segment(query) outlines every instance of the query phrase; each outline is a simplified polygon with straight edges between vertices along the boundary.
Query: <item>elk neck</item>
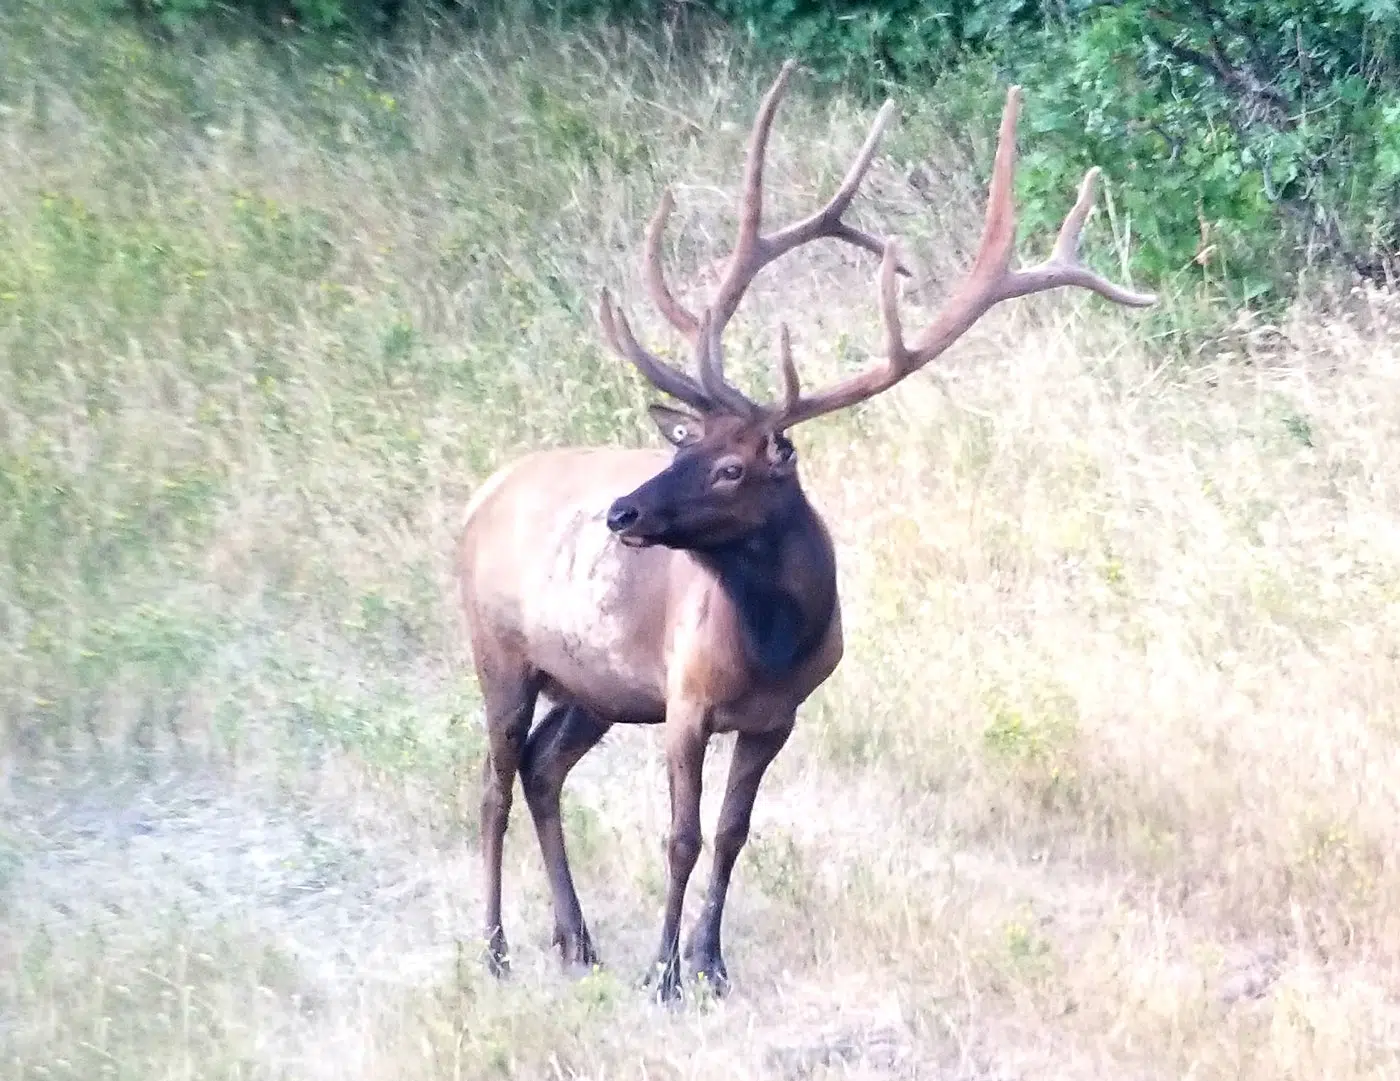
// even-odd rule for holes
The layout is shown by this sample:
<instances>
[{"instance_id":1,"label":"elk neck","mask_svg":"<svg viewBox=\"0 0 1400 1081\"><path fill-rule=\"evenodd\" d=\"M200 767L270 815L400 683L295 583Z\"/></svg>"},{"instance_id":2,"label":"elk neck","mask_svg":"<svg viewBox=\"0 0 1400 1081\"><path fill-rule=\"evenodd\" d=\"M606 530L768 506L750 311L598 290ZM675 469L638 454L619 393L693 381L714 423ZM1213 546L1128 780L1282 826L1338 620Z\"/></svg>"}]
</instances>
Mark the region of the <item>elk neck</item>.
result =
<instances>
[{"instance_id":1,"label":"elk neck","mask_svg":"<svg viewBox=\"0 0 1400 1081\"><path fill-rule=\"evenodd\" d=\"M763 525L742 537L713 547L690 551L698 563L713 574L736 614L745 659L768 678L781 678L804 662L821 644L830 624L836 604L836 571L834 554L820 520L795 478L783 490Z\"/></svg>"}]
</instances>

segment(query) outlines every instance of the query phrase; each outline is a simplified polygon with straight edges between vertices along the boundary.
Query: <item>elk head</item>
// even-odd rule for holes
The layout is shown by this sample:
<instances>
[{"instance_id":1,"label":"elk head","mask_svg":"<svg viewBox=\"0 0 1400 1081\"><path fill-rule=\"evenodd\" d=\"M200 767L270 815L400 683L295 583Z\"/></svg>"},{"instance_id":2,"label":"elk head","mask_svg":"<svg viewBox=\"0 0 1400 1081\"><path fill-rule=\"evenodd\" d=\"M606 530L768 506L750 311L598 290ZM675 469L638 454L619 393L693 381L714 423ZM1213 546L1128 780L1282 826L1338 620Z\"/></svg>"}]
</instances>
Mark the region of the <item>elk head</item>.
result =
<instances>
[{"instance_id":1,"label":"elk head","mask_svg":"<svg viewBox=\"0 0 1400 1081\"><path fill-rule=\"evenodd\" d=\"M654 403L649 410L661 433L677 449L672 463L659 474L612 504L606 522L622 543L636 548L657 544L699 551L723 546L761 529L797 492L795 448L787 436L759 418L751 419L720 411L689 412Z\"/></svg>"},{"instance_id":2,"label":"elk head","mask_svg":"<svg viewBox=\"0 0 1400 1081\"><path fill-rule=\"evenodd\" d=\"M731 543L782 517L798 491L795 451L785 432L798 423L862 402L884 392L943 353L994 305L1004 300L1066 286L1087 289L1115 303L1137 307L1155 305L1156 296L1124 289L1093 272L1077 257L1080 235L1092 203L1098 168L1088 170L1048 259L1028 268L1013 268L1015 215L1012 193L1020 87L1010 86L1002 116L981 241L974 264L947 304L911 343L905 341L898 309L897 276L910 274L899 258L896 238L879 239L841 221L869 168L896 105L886 100L836 194L818 211L773 233L761 234L763 167L772 121L795 62L786 62L759 108L748 146L738 237L715 295L698 318L679 303L668 286L661 260L661 238L674 203L667 189L648 229L643 264L649 291L667 321L690 341L696 356L699 380L669 365L638 343L623 312L615 309L606 287L600 297L599 320L607 343L658 389L692 408L690 412L654 404L650 414L677 452L670 466L612 504L606 524L624 544L702 550ZM809 395L801 390L786 324L781 326L779 360L782 395L776 403L758 404L724 378L721 337L749 285L764 267L804 244L823 238L836 239L882 256L878 297L885 330L884 358L872 366Z\"/></svg>"}]
</instances>

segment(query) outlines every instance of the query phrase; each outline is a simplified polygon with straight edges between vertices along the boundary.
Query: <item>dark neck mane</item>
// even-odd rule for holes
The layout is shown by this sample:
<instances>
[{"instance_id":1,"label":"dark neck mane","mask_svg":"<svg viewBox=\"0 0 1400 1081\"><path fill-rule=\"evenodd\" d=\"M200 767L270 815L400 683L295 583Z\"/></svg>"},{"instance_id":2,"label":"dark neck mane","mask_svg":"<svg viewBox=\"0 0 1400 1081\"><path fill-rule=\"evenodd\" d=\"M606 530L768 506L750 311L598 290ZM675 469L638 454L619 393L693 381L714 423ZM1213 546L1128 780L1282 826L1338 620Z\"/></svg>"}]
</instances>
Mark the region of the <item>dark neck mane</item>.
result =
<instances>
[{"instance_id":1,"label":"dark neck mane","mask_svg":"<svg viewBox=\"0 0 1400 1081\"><path fill-rule=\"evenodd\" d=\"M701 564L714 573L737 614L745 658L766 676L777 679L800 665L819 646L829 626L836 604L836 572L834 559L817 516L794 479L791 489L760 529L734 542L692 553Z\"/></svg>"}]
</instances>

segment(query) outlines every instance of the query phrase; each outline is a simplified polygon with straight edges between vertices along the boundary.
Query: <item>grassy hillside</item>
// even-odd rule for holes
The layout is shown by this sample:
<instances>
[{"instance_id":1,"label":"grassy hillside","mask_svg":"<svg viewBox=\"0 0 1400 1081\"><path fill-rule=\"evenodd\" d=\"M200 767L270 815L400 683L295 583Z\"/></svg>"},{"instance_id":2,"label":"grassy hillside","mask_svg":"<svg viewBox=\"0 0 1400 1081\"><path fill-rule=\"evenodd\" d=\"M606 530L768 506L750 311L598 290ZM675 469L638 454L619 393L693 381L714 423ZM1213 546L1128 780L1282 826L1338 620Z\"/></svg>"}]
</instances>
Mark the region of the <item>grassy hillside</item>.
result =
<instances>
[{"instance_id":1,"label":"grassy hillside","mask_svg":"<svg viewBox=\"0 0 1400 1081\"><path fill-rule=\"evenodd\" d=\"M677 184L672 259L691 281L724 249L751 110L772 72L747 69L721 43L683 60L633 40L493 34L389 65L329 67L249 45L170 49L22 4L0 26L0 756L0 1062L12 1077L922 1077L1381 1078L1400 1071L1400 399L1400 309L1389 295L1357 291L1268 326L1242 320L1232 344L1171 365L1154 353L1142 320L1076 294L1016 302L992 314L949 356L943 381L923 374L865 409L797 432L808 487L839 541L848 654L768 776L727 914L732 997L664 1012L632 986L653 948L663 887L664 771L656 732L618 731L577 770L566 793L567 828L586 910L608 969L570 983L549 954L548 887L520 805L507 843L507 920L519 975L498 986L474 962L480 912L475 833L481 739L479 701L451 601L451 545L463 503L489 471L523 449L572 442L649 443L646 387L601 347L589 308L603 283L620 292L647 339L674 350L635 275L641 235L663 183ZM986 134L947 128L936 102L909 102L857 205L864 226L907 236L929 286L908 298L908 323L930 316L975 242ZM748 387L766 394L777 318L787 318L808 383L863 364L879 341L872 261L826 246L765 277L732 328L731 366ZM773 216L798 214L835 186L870 117L852 104L807 97L799 79L781 113L768 170ZM727 740L707 765L706 830L722 785Z\"/></svg>"}]
</instances>

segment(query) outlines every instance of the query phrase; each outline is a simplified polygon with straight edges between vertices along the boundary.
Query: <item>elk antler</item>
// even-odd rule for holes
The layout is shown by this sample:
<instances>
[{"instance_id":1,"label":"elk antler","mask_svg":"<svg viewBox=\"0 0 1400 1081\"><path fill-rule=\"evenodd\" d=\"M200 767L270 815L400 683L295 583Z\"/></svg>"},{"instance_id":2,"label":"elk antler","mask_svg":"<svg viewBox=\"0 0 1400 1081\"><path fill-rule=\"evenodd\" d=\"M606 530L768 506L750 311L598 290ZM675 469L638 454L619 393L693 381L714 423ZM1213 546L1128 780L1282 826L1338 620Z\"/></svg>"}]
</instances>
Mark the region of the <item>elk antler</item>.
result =
<instances>
[{"instance_id":1,"label":"elk antler","mask_svg":"<svg viewBox=\"0 0 1400 1081\"><path fill-rule=\"evenodd\" d=\"M1015 134L1020 102L1020 87L1010 86L1002 117L981 242L972 269L947 304L909 346L903 338L897 300L897 241L891 237L885 245L880 277L880 301L886 341L884 362L809 396L800 395L785 333L781 351L784 391L783 402L770 412L781 429L869 399L883 392L943 353L995 304L1008 299L1065 286L1085 288L1113 302L1134 307L1155 305L1156 295L1131 291L1102 278L1082 263L1077 253L1081 231L1091 206L1099 168L1091 168L1082 180L1077 200L1064 220L1049 258L1030 268L1014 269L1015 211L1012 189L1015 166Z\"/></svg>"},{"instance_id":2,"label":"elk antler","mask_svg":"<svg viewBox=\"0 0 1400 1081\"><path fill-rule=\"evenodd\" d=\"M661 239L675 201L667 188L647 230L644 258L645 275L652 298L668 321L690 341L697 355L700 381L676 370L638 344L623 313L615 310L606 288L601 295L599 317L606 340L617 353L631 362L659 389L703 411L721 409L744 416L759 414L764 409L724 379L721 337L749 285L764 267L796 248L819 238L833 238L888 258L887 244L841 220L869 169L883 131L896 110L893 101L886 101L836 193L818 211L767 236L761 234L763 173L767 144L776 110L796 62L788 60L760 104L748 146L738 235L722 283L699 319L678 302L667 284L661 258ZM907 275L910 271L896 260L890 273Z\"/></svg>"},{"instance_id":3,"label":"elk antler","mask_svg":"<svg viewBox=\"0 0 1400 1081\"><path fill-rule=\"evenodd\" d=\"M720 409L742 416L766 415L780 429L856 404L885 391L950 348L991 307L1004 300L1066 286L1088 289L1115 303L1139 308L1156 304L1156 295L1135 292L1110 282L1084 266L1078 255L1079 236L1092 204L1097 166L1085 173L1076 202L1064 220L1049 259L1029 268L1014 269L1015 210L1012 192L1021 88L1010 86L1002 117L982 237L973 267L946 306L909 346L904 340L898 309L896 276L910 273L900 261L895 237L883 242L841 221L869 168L881 137L896 107L886 100L836 194L817 212L770 235L761 234L763 168L769 133L794 62L786 61L760 106L749 141L738 235L719 289L699 318L682 306L669 289L661 262L661 237L675 202L667 189L647 230L644 265L650 293L667 320L691 341L698 360L699 380L675 369L640 345L621 311L616 311L606 288L601 292L599 318L606 341L659 389L704 412ZM778 405L762 407L724 379L721 337L749 285L764 267L797 247L820 238L833 238L882 255L879 283L886 342L884 362L811 395L802 395L786 326L782 328L779 359L783 393Z\"/></svg>"}]
</instances>

